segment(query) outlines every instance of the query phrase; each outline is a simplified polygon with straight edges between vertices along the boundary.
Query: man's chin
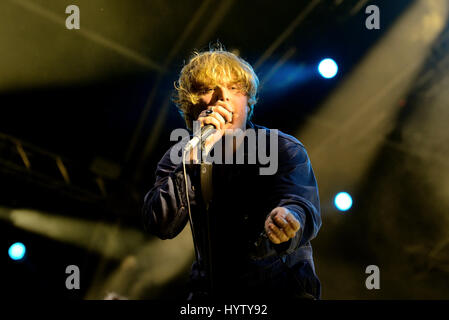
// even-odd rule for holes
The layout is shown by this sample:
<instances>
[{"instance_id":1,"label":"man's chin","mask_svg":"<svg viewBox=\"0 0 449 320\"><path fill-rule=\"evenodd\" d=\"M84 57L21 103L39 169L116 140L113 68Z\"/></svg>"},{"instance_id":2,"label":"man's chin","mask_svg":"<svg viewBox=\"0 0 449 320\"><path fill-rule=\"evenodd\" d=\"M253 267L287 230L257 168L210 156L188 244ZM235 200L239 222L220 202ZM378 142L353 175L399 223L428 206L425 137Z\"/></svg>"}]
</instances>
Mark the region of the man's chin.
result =
<instances>
[{"instance_id":1,"label":"man's chin","mask_svg":"<svg viewBox=\"0 0 449 320\"><path fill-rule=\"evenodd\" d=\"M237 126L233 126L230 128L225 129L224 135L238 135L242 133L244 133L245 129L241 127Z\"/></svg>"}]
</instances>

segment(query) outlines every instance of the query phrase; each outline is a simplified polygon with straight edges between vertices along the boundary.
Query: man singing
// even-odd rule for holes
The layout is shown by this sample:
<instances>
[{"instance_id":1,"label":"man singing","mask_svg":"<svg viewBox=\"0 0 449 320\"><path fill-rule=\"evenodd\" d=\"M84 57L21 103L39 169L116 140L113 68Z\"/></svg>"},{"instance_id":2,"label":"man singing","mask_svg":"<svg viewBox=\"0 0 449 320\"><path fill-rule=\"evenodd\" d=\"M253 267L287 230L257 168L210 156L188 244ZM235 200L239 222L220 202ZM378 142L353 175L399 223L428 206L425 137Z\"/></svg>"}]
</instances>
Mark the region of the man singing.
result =
<instances>
[{"instance_id":1,"label":"man singing","mask_svg":"<svg viewBox=\"0 0 449 320\"><path fill-rule=\"evenodd\" d=\"M321 226L320 206L317 183L306 151L302 143L290 135L253 124L250 120L257 100L258 79L252 67L240 57L220 47L195 54L183 68L175 85L176 91L175 101L189 129L194 129L195 120L203 129L213 125L214 132L198 145L202 152L191 151L185 159L186 164L175 161L173 149L182 151L187 141L183 140L168 150L157 166L155 184L145 197L142 211L145 229L162 239L170 239L179 234L190 219L196 252L196 259L192 266L189 301L202 301L219 298L274 299L320 299L321 284L315 272L310 240L315 238ZM213 160L228 158L232 161L212 161L209 183L202 181L202 159L197 154L214 155ZM272 154L269 158L276 162L273 170L263 171L268 163L259 155L267 155L268 149ZM232 132L252 133L242 140L234 137ZM231 154L229 158L229 145L224 142L231 135ZM235 160L237 152L244 158L243 163ZM223 157L216 155L223 150Z\"/></svg>"}]
</instances>

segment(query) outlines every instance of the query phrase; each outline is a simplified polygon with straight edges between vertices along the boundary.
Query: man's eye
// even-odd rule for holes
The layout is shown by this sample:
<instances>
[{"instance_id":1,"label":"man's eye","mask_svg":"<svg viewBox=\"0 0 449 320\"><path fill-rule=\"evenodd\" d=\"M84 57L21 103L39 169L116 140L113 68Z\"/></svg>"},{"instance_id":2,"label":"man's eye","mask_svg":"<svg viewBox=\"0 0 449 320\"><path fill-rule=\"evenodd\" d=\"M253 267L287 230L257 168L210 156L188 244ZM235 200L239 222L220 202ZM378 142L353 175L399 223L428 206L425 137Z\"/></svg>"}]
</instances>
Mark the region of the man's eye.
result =
<instances>
[{"instance_id":1,"label":"man's eye","mask_svg":"<svg viewBox=\"0 0 449 320\"><path fill-rule=\"evenodd\" d=\"M239 85L233 85L229 88L233 91L242 91L243 89L243 87Z\"/></svg>"},{"instance_id":2,"label":"man's eye","mask_svg":"<svg viewBox=\"0 0 449 320\"><path fill-rule=\"evenodd\" d=\"M203 93L208 93L213 91L215 89L213 88L205 88L200 91Z\"/></svg>"}]
</instances>

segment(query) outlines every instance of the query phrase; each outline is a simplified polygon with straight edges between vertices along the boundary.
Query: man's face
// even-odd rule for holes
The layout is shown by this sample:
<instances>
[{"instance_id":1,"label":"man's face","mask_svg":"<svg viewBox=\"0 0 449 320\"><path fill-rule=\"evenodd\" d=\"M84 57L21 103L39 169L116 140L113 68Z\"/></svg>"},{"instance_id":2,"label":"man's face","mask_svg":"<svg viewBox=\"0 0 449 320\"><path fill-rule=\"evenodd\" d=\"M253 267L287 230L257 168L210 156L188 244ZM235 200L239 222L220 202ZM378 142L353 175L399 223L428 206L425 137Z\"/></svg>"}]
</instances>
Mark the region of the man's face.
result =
<instances>
[{"instance_id":1,"label":"man's face","mask_svg":"<svg viewBox=\"0 0 449 320\"><path fill-rule=\"evenodd\" d=\"M223 106L233 113L231 122L226 124L226 129L238 129L245 130L246 126L247 116L249 110L248 101L248 97L238 84L230 82L226 82L215 86L205 86L201 91L199 95L199 105L203 110L213 106Z\"/></svg>"}]
</instances>

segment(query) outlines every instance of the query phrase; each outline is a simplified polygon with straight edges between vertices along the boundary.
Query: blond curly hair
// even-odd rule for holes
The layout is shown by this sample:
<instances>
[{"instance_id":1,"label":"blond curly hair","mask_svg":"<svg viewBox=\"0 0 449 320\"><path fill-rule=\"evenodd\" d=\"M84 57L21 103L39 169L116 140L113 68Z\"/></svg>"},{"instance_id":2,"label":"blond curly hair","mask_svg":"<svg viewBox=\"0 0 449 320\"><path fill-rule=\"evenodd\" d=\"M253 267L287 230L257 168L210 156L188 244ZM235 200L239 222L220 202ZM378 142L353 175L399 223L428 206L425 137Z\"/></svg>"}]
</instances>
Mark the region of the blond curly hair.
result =
<instances>
[{"instance_id":1,"label":"blond curly hair","mask_svg":"<svg viewBox=\"0 0 449 320\"><path fill-rule=\"evenodd\" d=\"M253 108L257 101L257 97L259 82L258 78L250 64L235 54L225 50L220 44L217 48L213 48L208 51L201 52L195 51L187 64L182 68L179 78L174 84L176 92L173 99L185 121L188 128L192 130L193 122L196 118L194 107L199 102L199 96L204 88L208 86L214 86L224 83L230 83L237 84L248 97L248 105L250 108L247 119L250 120L253 114Z\"/></svg>"}]
</instances>

